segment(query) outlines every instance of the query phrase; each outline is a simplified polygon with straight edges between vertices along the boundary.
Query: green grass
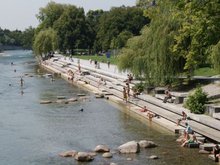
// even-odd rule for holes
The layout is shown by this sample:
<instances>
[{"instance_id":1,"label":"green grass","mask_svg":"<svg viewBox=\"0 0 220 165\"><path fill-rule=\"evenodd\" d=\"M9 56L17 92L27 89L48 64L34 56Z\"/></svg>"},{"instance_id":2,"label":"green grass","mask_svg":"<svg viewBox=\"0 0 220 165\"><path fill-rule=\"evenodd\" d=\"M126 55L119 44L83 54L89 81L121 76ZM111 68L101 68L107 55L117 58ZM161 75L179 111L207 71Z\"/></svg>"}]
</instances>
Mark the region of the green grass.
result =
<instances>
[{"instance_id":1,"label":"green grass","mask_svg":"<svg viewBox=\"0 0 220 165\"><path fill-rule=\"evenodd\" d=\"M90 55L74 55L73 57L79 58L82 59L89 60L90 59L94 61L95 60L99 62L102 62L107 63L107 61L110 61L111 64L116 64L117 62L117 57L110 56L112 57L108 58L105 56Z\"/></svg>"},{"instance_id":2,"label":"green grass","mask_svg":"<svg viewBox=\"0 0 220 165\"><path fill-rule=\"evenodd\" d=\"M204 68L199 68L194 71L194 75L197 76L213 76L218 74L219 73L212 68L208 67L202 67Z\"/></svg>"}]
</instances>

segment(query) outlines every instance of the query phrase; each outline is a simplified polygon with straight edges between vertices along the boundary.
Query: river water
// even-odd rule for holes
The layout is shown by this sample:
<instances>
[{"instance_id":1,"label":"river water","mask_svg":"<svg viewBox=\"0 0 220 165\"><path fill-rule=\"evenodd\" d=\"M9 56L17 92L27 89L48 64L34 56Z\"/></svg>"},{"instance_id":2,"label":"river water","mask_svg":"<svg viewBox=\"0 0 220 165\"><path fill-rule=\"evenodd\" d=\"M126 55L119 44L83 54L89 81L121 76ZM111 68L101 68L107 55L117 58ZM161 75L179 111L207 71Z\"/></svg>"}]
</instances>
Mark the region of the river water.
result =
<instances>
[{"instance_id":1,"label":"river water","mask_svg":"<svg viewBox=\"0 0 220 165\"><path fill-rule=\"evenodd\" d=\"M0 165L82 165L86 164L93 165L106 165L112 162L118 163L120 165L174 165L178 164L189 165L199 165L216 164L209 160L207 155L198 155L198 149L192 149L182 148L175 141L177 137L173 133L168 131L157 125L152 124L147 121L139 121L124 112L122 107L101 99L95 99L93 94L76 86L68 84L67 82L57 77L53 83L49 78L43 76L46 72L39 68L31 52L32 51L6 51L0 58ZM113 151L120 145L128 141L135 140L143 140L141 139L152 140L160 146L156 148L143 150L138 154L129 154L125 155L119 154L114 154L112 159L104 159L99 153L92 162L86 163L80 163L71 158L63 158L58 156L59 153L67 150L90 151L94 149L97 144L107 144ZM80 93L86 94L89 99L80 99L77 102L69 104L55 103L46 105L40 104L40 100L49 99L56 100L57 96L76 97ZM153 155L159 156L159 160L151 160L146 157ZM24 84L21 88L20 81L20 76L23 76ZM83 108L83 112L78 111ZM126 160L129 158L133 160Z\"/></svg>"}]
</instances>

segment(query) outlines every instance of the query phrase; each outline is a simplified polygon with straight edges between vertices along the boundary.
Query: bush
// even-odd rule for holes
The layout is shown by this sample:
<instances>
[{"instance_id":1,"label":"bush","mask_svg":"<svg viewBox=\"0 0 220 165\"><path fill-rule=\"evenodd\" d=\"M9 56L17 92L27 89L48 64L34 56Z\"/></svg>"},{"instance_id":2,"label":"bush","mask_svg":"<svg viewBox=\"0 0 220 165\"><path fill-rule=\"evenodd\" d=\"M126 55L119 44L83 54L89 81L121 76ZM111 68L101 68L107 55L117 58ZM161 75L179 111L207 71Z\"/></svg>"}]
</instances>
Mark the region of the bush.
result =
<instances>
[{"instance_id":1,"label":"bush","mask_svg":"<svg viewBox=\"0 0 220 165\"><path fill-rule=\"evenodd\" d=\"M205 111L205 106L204 106L208 100L207 95L208 94L204 92L201 87L197 87L194 93L195 94L190 95L186 102L185 106L193 113L198 114L203 114Z\"/></svg>"},{"instance_id":2,"label":"bush","mask_svg":"<svg viewBox=\"0 0 220 165\"><path fill-rule=\"evenodd\" d=\"M144 83L140 82L140 83L135 84L132 89L134 91L136 91L140 93L144 91L144 87L145 87Z\"/></svg>"}]
</instances>

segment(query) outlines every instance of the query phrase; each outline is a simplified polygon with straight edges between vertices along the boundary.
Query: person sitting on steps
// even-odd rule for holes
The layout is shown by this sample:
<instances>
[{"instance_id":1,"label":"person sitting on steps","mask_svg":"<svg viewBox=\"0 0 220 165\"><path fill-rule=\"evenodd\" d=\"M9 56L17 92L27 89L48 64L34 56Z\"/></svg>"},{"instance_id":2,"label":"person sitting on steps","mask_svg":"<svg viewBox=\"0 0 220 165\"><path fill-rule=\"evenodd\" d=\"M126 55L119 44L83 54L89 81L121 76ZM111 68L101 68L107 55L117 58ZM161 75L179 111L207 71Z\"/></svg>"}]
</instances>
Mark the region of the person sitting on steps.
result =
<instances>
[{"instance_id":1,"label":"person sitting on steps","mask_svg":"<svg viewBox=\"0 0 220 165\"><path fill-rule=\"evenodd\" d=\"M166 103L168 99L171 99L172 97L172 96L169 90L166 90L165 92L165 96L163 102Z\"/></svg>"},{"instance_id":2,"label":"person sitting on steps","mask_svg":"<svg viewBox=\"0 0 220 165\"><path fill-rule=\"evenodd\" d=\"M187 119L187 115L183 110L182 112L182 118L178 119L177 120L177 126L179 126L181 121L185 120L184 121Z\"/></svg>"},{"instance_id":3,"label":"person sitting on steps","mask_svg":"<svg viewBox=\"0 0 220 165\"><path fill-rule=\"evenodd\" d=\"M213 146L213 150L212 153L213 153L215 158L215 162L219 162L220 154L220 149L218 144L216 144L214 148Z\"/></svg>"},{"instance_id":4,"label":"person sitting on steps","mask_svg":"<svg viewBox=\"0 0 220 165\"><path fill-rule=\"evenodd\" d=\"M141 110L140 108L140 112L147 112L148 110L145 105Z\"/></svg>"}]
</instances>

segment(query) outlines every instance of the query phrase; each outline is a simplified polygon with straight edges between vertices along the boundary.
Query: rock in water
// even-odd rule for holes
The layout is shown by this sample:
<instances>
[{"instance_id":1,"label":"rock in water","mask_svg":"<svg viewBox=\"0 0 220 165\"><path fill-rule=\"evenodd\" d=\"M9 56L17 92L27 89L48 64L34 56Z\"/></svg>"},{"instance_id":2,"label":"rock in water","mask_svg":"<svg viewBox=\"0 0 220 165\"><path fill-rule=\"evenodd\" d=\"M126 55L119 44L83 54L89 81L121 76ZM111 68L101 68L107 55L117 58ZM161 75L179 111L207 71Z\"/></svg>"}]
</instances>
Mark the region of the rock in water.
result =
<instances>
[{"instance_id":1,"label":"rock in water","mask_svg":"<svg viewBox=\"0 0 220 165\"><path fill-rule=\"evenodd\" d=\"M66 151L59 154L59 156L64 157L74 157L77 153L77 151L73 150L69 151Z\"/></svg>"},{"instance_id":2,"label":"rock in water","mask_svg":"<svg viewBox=\"0 0 220 165\"><path fill-rule=\"evenodd\" d=\"M151 159L158 159L158 156L154 155L152 155L148 158Z\"/></svg>"},{"instance_id":3,"label":"rock in water","mask_svg":"<svg viewBox=\"0 0 220 165\"><path fill-rule=\"evenodd\" d=\"M49 104L53 102L49 100L48 100L42 100L41 99L40 104Z\"/></svg>"},{"instance_id":4,"label":"rock in water","mask_svg":"<svg viewBox=\"0 0 220 165\"><path fill-rule=\"evenodd\" d=\"M106 145L99 145L95 147L94 151L97 152L109 152L110 150L108 146Z\"/></svg>"},{"instance_id":5,"label":"rock in water","mask_svg":"<svg viewBox=\"0 0 220 165\"><path fill-rule=\"evenodd\" d=\"M153 141L141 140L139 143L140 147L143 148L153 148L157 146Z\"/></svg>"},{"instance_id":6,"label":"rock in water","mask_svg":"<svg viewBox=\"0 0 220 165\"><path fill-rule=\"evenodd\" d=\"M132 141L128 142L118 147L119 152L122 153L138 153L140 151L140 147L138 143L135 141Z\"/></svg>"},{"instance_id":7,"label":"rock in water","mask_svg":"<svg viewBox=\"0 0 220 165\"><path fill-rule=\"evenodd\" d=\"M102 157L107 158L112 158L113 154L112 156L112 153L108 152L105 152L102 156Z\"/></svg>"},{"instance_id":8,"label":"rock in water","mask_svg":"<svg viewBox=\"0 0 220 165\"><path fill-rule=\"evenodd\" d=\"M75 156L74 158L78 161L86 162L91 161L94 159L89 153L85 152L78 152Z\"/></svg>"}]
</instances>

